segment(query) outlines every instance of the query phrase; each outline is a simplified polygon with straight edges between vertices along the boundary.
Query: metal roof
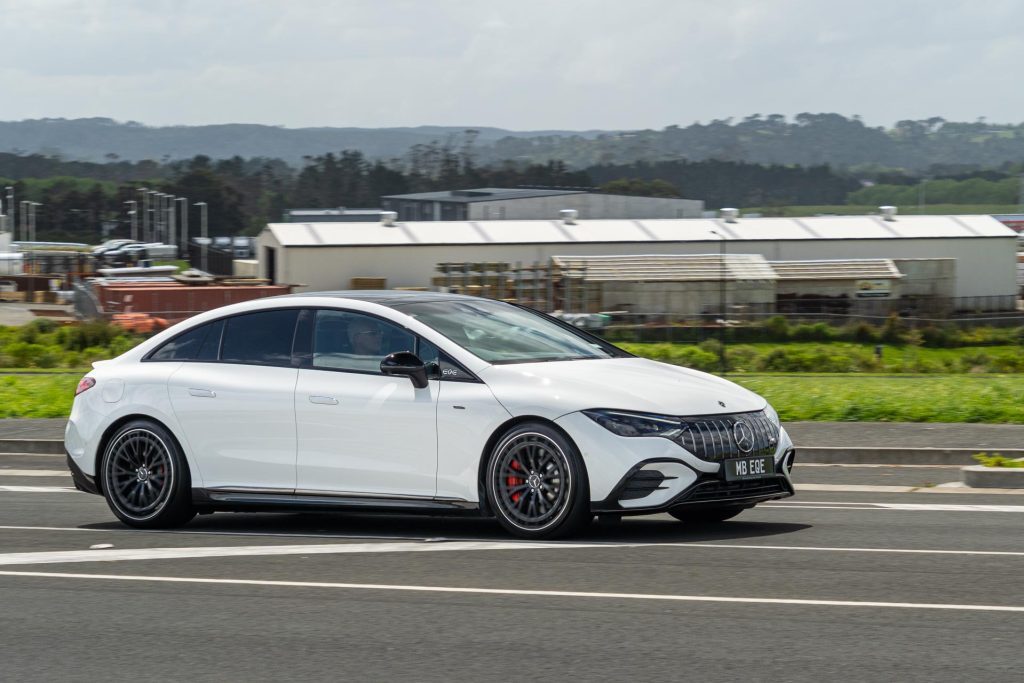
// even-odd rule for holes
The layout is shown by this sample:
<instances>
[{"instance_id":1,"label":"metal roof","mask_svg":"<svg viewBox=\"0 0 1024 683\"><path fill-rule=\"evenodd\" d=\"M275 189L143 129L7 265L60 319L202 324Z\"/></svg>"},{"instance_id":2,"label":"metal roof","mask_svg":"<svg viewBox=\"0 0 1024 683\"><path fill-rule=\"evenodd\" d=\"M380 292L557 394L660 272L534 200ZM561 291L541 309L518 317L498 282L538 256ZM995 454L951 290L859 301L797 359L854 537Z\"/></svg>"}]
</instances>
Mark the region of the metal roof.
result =
<instances>
[{"instance_id":1,"label":"metal roof","mask_svg":"<svg viewBox=\"0 0 1024 683\"><path fill-rule=\"evenodd\" d=\"M430 201L436 201L456 203L468 203L484 201L512 200L517 199L578 194L587 194L585 190L532 189L527 188L478 188L474 189L430 192L383 196L382 199Z\"/></svg>"},{"instance_id":2,"label":"metal roof","mask_svg":"<svg viewBox=\"0 0 1024 683\"><path fill-rule=\"evenodd\" d=\"M552 261L561 269L563 277L579 278L591 282L613 281L666 282L701 281L775 281L776 275L764 257L759 254L728 254L723 257L719 254L693 255L649 255L584 256L553 256Z\"/></svg>"},{"instance_id":3,"label":"metal roof","mask_svg":"<svg viewBox=\"0 0 1024 683\"><path fill-rule=\"evenodd\" d=\"M281 245L297 247L521 244L649 243L656 242L701 242L716 244L723 238L726 242L841 239L845 240L998 237L1017 237L1016 233L987 214L970 216L900 216L894 221L886 221L877 216L741 219L734 223L713 219L577 220L574 225L558 220L521 220L397 222L392 227L379 223L272 223L266 227Z\"/></svg>"},{"instance_id":4,"label":"metal roof","mask_svg":"<svg viewBox=\"0 0 1024 683\"><path fill-rule=\"evenodd\" d=\"M891 259L845 259L839 260L772 261L769 264L780 280L875 279L895 279L903 277Z\"/></svg>"}]
</instances>

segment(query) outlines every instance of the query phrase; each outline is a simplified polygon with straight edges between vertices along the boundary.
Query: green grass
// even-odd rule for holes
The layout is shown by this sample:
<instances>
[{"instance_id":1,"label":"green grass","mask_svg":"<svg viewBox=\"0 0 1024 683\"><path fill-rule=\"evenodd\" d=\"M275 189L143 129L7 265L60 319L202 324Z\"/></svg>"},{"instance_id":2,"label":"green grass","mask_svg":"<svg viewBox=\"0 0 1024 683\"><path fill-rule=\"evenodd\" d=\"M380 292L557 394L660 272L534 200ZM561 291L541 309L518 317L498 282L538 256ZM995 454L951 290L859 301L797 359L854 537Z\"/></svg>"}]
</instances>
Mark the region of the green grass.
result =
<instances>
[{"instance_id":1,"label":"green grass","mask_svg":"<svg viewBox=\"0 0 1024 683\"><path fill-rule=\"evenodd\" d=\"M949 376L927 375L793 375L729 375L728 379L762 395L777 409L783 421L867 421L922 422L1024 423L1024 375L965 375Z\"/></svg>"},{"instance_id":2,"label":"green grass","mask_svg":"<svg viewBox=\"0 0 1024 683\"><path fill-rule=\"evenodd\" d=\"M66 417L70 412L75 389L81 376L64 374L56 375L29 374L31 375L0 375L0 418L53 418Z\"/></svg>"},{"instance_id":3,"label":"green grass","mask_svg":"<svg viewBox=\"0 0 1024 683\"><path fill-rule=\"evenodd\" d=\"M875 345L849 342L788 342L784 343L760 343L730 344L725 348L730 373L789 372L847 373L852 372L893 374L1024 373L1024 348L1018 345L969 346L954 348L932 348L910 345L897 346L883 345L880 360L875 353ZM719 371L718 341L713 340L699 345L664 343L619 343L621 347L636 355L707 371Z\"/></svg>"},{"instance_id":4,"label":"green grass","mask_svg":"<svg viewBox=\"0 0 1024 683\"><path fill-rule=\"evenodd\" d=\"M728 378L762 395L776 407L784 421L855 421L1024 423L1024 375L916 375L812 374L738 375L730 374ZM64 417L69 414L79 376L62 374L0 375L0 418L41 418Z\"/></svg>"}]
</instances>

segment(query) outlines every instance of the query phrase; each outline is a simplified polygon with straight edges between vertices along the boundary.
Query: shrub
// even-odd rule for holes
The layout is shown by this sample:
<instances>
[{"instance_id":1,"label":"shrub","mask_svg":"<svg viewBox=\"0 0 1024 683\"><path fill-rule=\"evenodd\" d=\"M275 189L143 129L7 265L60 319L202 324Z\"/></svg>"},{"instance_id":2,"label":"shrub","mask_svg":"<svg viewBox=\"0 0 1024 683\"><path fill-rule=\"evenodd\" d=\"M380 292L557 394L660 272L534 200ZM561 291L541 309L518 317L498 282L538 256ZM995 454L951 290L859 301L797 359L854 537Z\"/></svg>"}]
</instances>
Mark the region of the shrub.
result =
<instances>
[{"instance_id":1,"label":"shrub","mask_svg":"<svg viewBox=\"0 0 1024 683\"><path fill-rule=\"evenodd\" d=\"M21 341L6 344L4 350L4 354L10 358L12 367L29 367L35 364L36 360L47 350L42 345Z\"/></svg>"},{"instance_id":2,"label":"shrub","mask_svg":"<svg viewBox=\"0 0 1024 683\"><path fill-rule=\"evenodd\" d=\"M769 340L776 341L785 341L789 339L789 326L787 320L782 316L773 316L764 322L763 326Z\"/></svg>"},{"instance_id":3,"label":"shrub","mask_svg":"<svg viewBox=\"0 0 1024 683\"><path fill-rule=\"evenodd\" d=\"M973 455L972 458L982 465L986 467L1020 468L1024 468L1024 458L1020 459L1009 459L997 452L990 455L982 452Z\"/></svg>"}]
</instances>

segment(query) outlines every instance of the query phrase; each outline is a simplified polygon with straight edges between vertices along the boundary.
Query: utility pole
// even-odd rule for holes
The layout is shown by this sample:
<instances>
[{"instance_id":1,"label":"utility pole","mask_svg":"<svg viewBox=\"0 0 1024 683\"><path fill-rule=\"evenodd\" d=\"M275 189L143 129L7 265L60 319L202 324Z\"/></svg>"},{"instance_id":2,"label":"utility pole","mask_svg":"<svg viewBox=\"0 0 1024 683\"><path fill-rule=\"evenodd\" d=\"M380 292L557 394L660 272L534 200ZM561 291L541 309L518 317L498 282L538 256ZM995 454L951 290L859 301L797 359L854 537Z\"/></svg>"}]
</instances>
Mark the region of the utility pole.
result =
<instances>
[{"instance_id":1,"label":"utility pole","mask_svg":"<svg viewBox=\"0 0 1024 683\"><path fill-rule=\"evenodd\" d=\"M136 190L141 194L141 199L142 227L141 233L142 241L145 241L145 237L148 233L149 224L148 219L148 189L145 187L141 187Z\"/></svg>"},{"instance_id":2,"label":"utility pole","mask_svg":"<svg viewBox=\"0 0 1024 683\"><path fill-rule=\"evenodd\" d=\"M16 204L15 206L14 188L11 186L5 186L6 194L7 228L12 234L12 239L15 239L16 224L15 221L16 215L15 210Z\"/></svg>"},{"instance_id":3,"label":"utility pole","mask_svg":"<svg viewBox=\"0 0 1024 683\"><path fill-rule=\"evenodd\" d=\"M29 241L28 228L28 209L31 202L23 199L19 204L20 211L21 227L21 241Z\"/></svg>"}]
</instances>

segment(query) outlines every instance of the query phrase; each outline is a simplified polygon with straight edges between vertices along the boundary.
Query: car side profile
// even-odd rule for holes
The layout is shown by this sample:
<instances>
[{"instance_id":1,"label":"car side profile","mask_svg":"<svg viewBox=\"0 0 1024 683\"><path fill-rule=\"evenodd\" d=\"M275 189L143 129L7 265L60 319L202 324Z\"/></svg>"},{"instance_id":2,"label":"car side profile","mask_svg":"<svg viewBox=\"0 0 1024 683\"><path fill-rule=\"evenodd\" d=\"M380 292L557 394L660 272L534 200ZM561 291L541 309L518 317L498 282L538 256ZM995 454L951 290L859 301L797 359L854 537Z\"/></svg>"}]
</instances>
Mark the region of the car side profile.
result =
<instances>
[{"instance_id":1,"label":"car side profile","mask_svg":"<svg viewBox=\"0 0 1024 683\"><path fill-rule=\"evenodd\" d=\"M68 464L78 489L104 495L113 513L126 524L144 529L185 525L195 514L227 510L356 510L491 515L510 533L530 539L569 536L598 515L615 516L666 512L685 522L709 523L726 520L760 502L791 496L794 449L774 410L758 395L713 375L639 358L553 317L509 303L452 294L361 291L289 295L228 306L180 322L113 360L100 362L80 381L64 438Z\"/></svg>"}]
</instances>

